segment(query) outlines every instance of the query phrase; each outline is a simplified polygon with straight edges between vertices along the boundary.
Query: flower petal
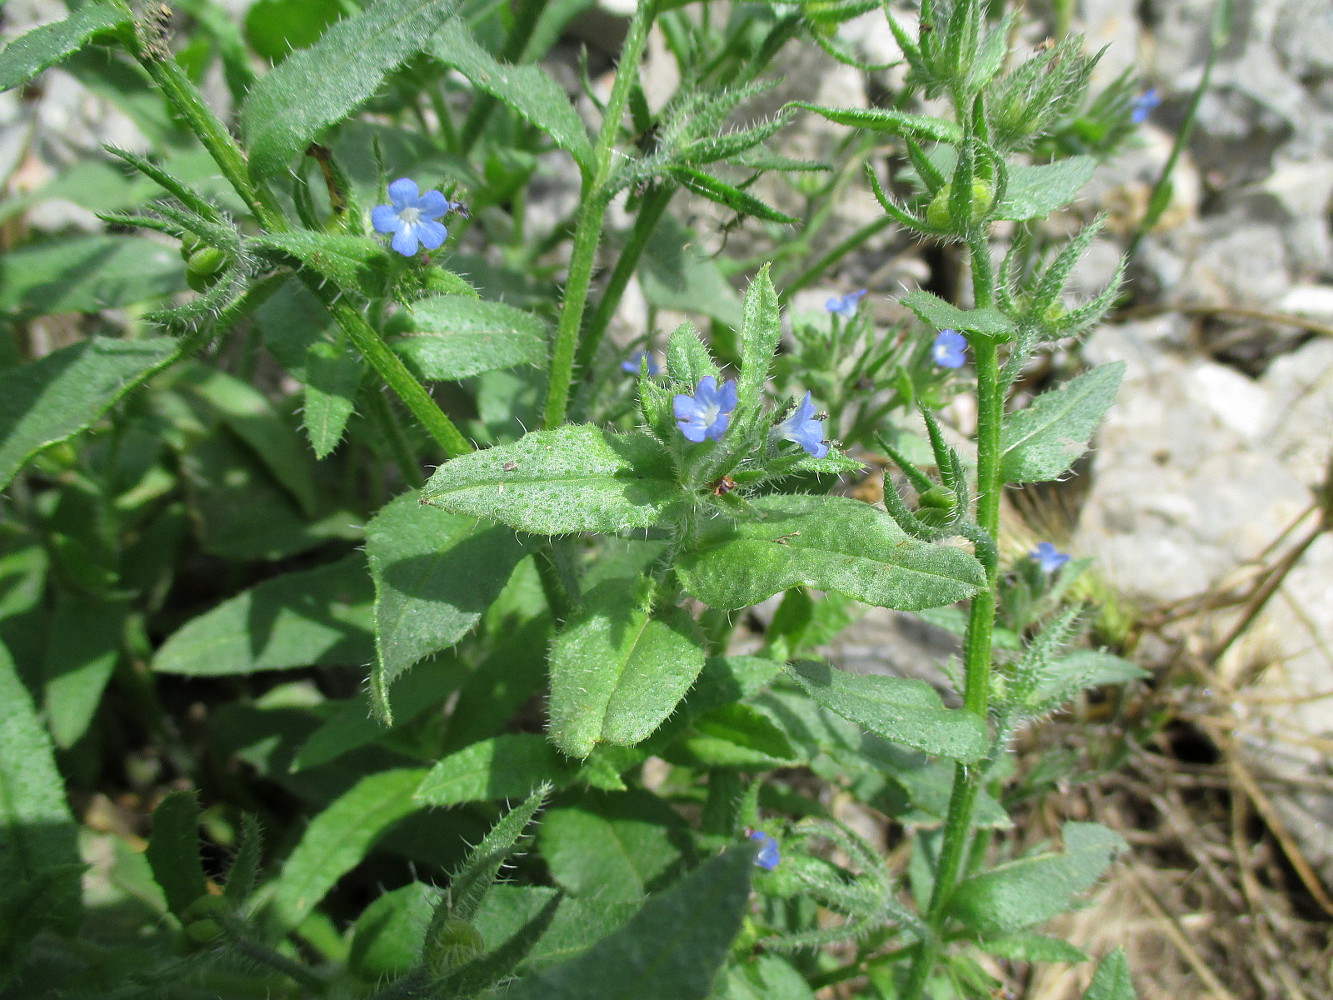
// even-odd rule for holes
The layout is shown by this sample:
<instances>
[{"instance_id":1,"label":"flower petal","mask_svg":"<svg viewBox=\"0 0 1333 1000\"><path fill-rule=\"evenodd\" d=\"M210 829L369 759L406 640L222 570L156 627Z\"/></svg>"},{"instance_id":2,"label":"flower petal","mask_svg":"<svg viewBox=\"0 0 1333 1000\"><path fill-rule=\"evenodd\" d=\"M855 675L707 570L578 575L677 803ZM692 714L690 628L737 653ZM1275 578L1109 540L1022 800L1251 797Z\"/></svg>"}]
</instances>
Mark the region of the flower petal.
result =
<instances>
[{"instance_id":1,"label":"flower petal","mask_svg":"<svg viewBox=\"0 0 1333 1000\"><path fill-rule=\"evenodd\" d=\"M417 226L403 226L393 237L391 245L394 250L403 255L409 257L416 254L418 246Z\"/></svg>"},{"instance_id":2,"label":"flower petal","mask_svg":"<svg viewBox=\"0 0 1333 1000\"><path fill-rule=\"evenodd\" d=\"M425 192L419 199L417 205L422 218L435 219L449 211L450 203L440 191L431 189Z\"/></svg>"},{"instance_id":3,"label":"flower petal","mask_svg":"<svg viewBox=\"0 0 1333 1000\"><path fill-rule=\"evenodd\" d=\"M429 219L424 219L416 226L418 239L429 250L435 250L444 243L448 234L447 228L439 222Z\"/></svg>"},{"instance_id":4,"label":"flower petal","mask_svg":"<svg viewBox=\"0 0 1333 1000\"><path fill-rule=\"evenodd\" d=\"M417 183L410 178L400 178L391 183L388 187L388 194L395 207L401 211L402 209L415 206L419 196L419 189Z\"/></svg>"},{"instance_id":5,"label":"flower petal","mask_svg":"<svg viewBox=\"0 0 1333 1000\"><path fill-rule=\"evenodd\" d=\"M373 227L376 231L384 234L397 232L403 224L397 210L391 205L379 205L372 208L371 219Z\"/></svg>"}]
</instances>

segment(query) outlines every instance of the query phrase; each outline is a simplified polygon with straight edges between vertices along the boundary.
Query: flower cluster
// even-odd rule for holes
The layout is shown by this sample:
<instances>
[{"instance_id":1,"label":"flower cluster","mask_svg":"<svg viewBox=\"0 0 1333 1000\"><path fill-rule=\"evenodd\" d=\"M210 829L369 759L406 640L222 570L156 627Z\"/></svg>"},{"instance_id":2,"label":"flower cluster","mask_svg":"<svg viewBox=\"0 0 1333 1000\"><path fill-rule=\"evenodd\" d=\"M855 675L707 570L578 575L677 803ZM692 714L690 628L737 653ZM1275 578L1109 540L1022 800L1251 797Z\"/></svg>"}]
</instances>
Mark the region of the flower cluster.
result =
<instances>
[{"instance_id":1,"label":"flower cluster","mask_svg":"<svg viewBox=\"0 0 1333 1000\"><path fill-rule=\"evenodd\" d=\"M758 830L748 832L748 838L761 845L755 860L755 864L765 871L773 871L781 861L780 849L775 839L765 832Z\"/></svg>"},{"instance_id":2,"label":"flower cluster","mask_svg":"<svg viewBox=\"0 0 1333 1000\"><path fill-rule=\"evenodd\" d=\"M394 234L390 244L396 252L409 257L417 253L419 244L429 250L438 249L447 238L448 230L437 218L461 208L461 204L449 201L439 190L429 190L421 195L417 183L409 178L400 178L387 186L391 204L378 205L372 210L371 219L374 229L381 234Z\"/></svg>"}]
</instances>

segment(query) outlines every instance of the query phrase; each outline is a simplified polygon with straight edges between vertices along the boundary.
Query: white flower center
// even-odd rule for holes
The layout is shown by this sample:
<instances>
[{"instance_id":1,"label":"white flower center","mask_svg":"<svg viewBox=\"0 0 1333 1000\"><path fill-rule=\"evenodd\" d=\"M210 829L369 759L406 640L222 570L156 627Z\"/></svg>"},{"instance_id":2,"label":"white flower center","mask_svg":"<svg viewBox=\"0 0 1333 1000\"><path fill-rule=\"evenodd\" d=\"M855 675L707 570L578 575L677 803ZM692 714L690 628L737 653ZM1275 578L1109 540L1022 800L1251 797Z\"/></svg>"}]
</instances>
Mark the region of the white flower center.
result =
<instances>
[{"instance_id":1,"label":"white flower center","mask_svg":"<svg viewBox=\"0 0 1333 1000\"><path fill-rule=\"evenodd\" d=\"M415 207L409 207L402 210L399 214L399 219L405 227L411 227L415 226L419 223L421 216L419 208Z\"/></svg>"}]
</instances>

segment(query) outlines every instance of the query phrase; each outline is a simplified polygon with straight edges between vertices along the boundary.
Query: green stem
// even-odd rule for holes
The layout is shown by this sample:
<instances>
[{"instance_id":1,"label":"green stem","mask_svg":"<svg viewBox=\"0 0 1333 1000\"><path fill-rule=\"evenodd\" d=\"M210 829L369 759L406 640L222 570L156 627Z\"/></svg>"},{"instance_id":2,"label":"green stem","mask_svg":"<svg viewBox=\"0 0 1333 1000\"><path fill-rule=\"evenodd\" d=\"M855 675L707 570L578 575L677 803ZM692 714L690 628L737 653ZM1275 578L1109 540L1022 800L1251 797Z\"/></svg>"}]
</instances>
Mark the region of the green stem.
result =
<instances>
[{"instance_id":1,"label":"green stem","mask_svg":"<svg viewBox=\"0 0 1333 1000\"><path fill-rule=\"evenodd\" d=\"M137 57L177 113L195 134L239 196L243 199L266 230L273 232L283 232L289 229L286 219L270 192L251 177L245 155L228 131L205 103L194 84L174 59L161 59L148 52L137 52Z\"/></svg>"},{"instance_id":2,"label":"green stem","mask_svg":"<svg viewBox=\"0 0 1333 1000\"><path fill-rule=\"evenodd\" d=\"M423 485L422 472L418 459L397 415L377 387L371 387L365 395L368 416L379 434L387 444L392 457L408 488L418 489Z\"/></svg>"},{"instance_id":3,"label":"green stem","mask_svg":"<svg viewBox=\"0 0 1333 1000\"><path fill-rule=\"evenodd\" d=\"M326 287L316 276L300 270L298 274L306 286L325 306L362 355L403 402L449 458L473 451L473 447L436 403L374 328L370 326L357 309L341 299L339 291Z\"/></svg>"},{"instance_id":4,"label":"green stem","mask_svg":"<svg viewBox=\"0 0 1333 1000\"><path fill-rule=\"evenodd\" d=\"M979 791L987 776L985 766L969 767L960 763L956 769L932 896L927 913L929 933L916 954L903 995L904 1000L918 1000L940 953L947 907L972 841L972 818ZM998 538L999 500L1003 484L1000 466L1005 390L1000 377L997 345L991 340L976 336L972 340L978 383L977 480L977 524L992 538ZM996 609L997 559L992 551L983 556L989 586L972 600L964 649L965 680L964 707L984 720L990 714L992 643ZM977 308L994 306L994 272L985 233L970 241L974 298Z\"/></svg>"},{"instance_id":5,"label":"green stem","mask_svg":"<svg viewBox=\"0 0 1333 1000\"><path fill-rule=\"evenodd\" d=\"M612 172L612 154L631 88L635 80L656 10L656 0L640 0L622 48L615 80L594 149L591 171L584 173L582 204L579 211L566 286L552 358L549 387L543 410L543 427L554 428L564 422L573 378L574 360L598 245L601 237L606 207L610 200L606 187Z\"/></svg>"},{"instance_id":6,"label":"green stem","mask_svg":"<svg viewBox=\"0 0 1333 1000\"><path fill-rule=\"evenodd\" d=\"M580 340L576 358L576 366L583 370L592 363L603 336L644 251L674 192L674 184L662 183L645 195L627 241L621 252L592 317Z\"/></svg>"}]
</instances>

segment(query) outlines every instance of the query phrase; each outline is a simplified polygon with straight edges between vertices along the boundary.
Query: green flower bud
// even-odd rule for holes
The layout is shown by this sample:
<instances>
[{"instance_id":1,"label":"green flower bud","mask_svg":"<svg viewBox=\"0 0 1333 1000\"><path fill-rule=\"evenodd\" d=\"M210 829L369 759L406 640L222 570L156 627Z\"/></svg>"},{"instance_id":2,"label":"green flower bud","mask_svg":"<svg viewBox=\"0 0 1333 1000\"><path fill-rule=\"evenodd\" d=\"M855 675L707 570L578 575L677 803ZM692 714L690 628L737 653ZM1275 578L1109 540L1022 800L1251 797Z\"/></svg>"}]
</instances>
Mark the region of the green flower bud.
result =
<instances>
[{"instance_id":1,"label":"green flower bud","mask_svg":"<svg viewBox=\"0 0 1333 1000\"><path fill-rule=\"evenodd\" d=\"M924 508L933 508L952 512L956 506L956 498L953 492L940 485L935 485L921 494L918 499L919 505Z\"/></svg>"},{"instance_id":2,"label":"green flower bud","mask_svg":"<svg viewBox=\"0 0 1333 1000\"><path fill-rule=\"evenodd\" d=\"M188 271L204 276L209 276L218 273L228 262L228 255L223 251L215 247L206 246L199 249L190 255L187 262Z\"/></svg>"},{"instance_id":3,"label":"green flower bud","mask_svg":"<svg viewBox=\"0 0 1333 1000\"><path fill-rule=\"evenodd\" d=\"M470 922L458 919L449 919L442 922L424 943L423 962L434 975L443 975L475 958L484 951L484 939Z\"/></svg>"},{"instance_id":4,"label":"green flower bud","mask_svg":"<svg viewBox=\"0 0 1333 1000\"><path fill-rule=\"evenodd\" d=\"M952 190L952 181L945 183L935 195L927 209L926 220L932 227L951 229L955 228L956 224L950 212L949 203ZM971 221L983 217L991 209L994 199L994 191L987 183L975 178L972 183L971 214Z\"/></svg>"},{"instance_id":5,"label":"green flower bud","mask_svg":"<svg viewBox=\"0 0 1333 1000\"><path fill-rule=\"evenodd\" d=\"M213 944L224 937L225 933L219 922L214 917L233 914L233 906L231 901L221 896L205 895L200 897L187 906L181 916L185 935L192 942L203 945Z\"/></svg>"}]
</instances>

